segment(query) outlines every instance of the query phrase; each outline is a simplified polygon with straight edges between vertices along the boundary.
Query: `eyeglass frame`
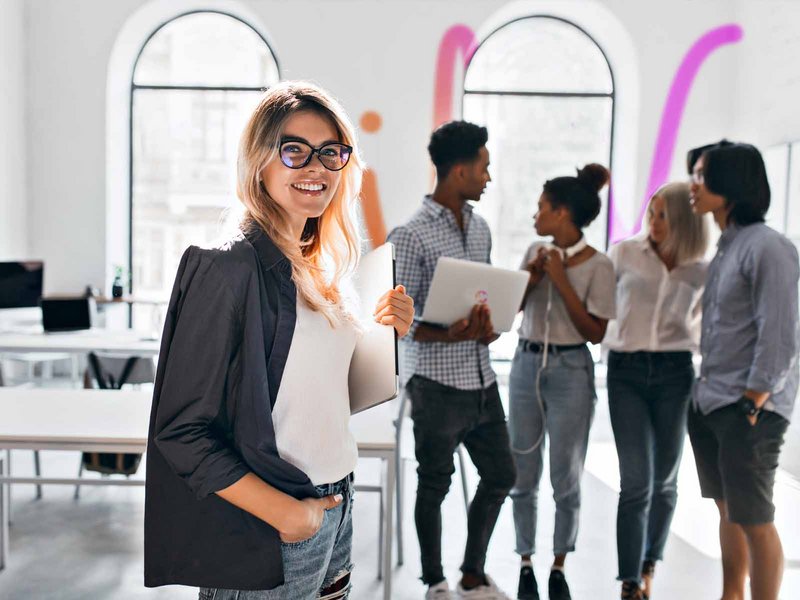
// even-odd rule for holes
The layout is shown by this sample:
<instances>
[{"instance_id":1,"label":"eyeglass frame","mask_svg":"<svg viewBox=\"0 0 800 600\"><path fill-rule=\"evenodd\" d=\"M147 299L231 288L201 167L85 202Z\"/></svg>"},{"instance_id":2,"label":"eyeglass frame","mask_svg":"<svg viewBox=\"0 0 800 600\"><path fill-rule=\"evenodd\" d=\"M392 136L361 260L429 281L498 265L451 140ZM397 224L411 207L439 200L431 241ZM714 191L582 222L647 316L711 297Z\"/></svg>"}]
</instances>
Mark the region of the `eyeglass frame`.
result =
<instances>
[{"instance_id":1,"label":"eyeglass frame","mask_svg":"<svg viewBox=\"0 0 800 600\"><path fill-rule=\"evenodd\" d=\"M690 176L690 181L697 185L704 185L704 171L701 169L694 169Z\"/></svg>"},{"instance_id":2,"label":"eyeglass frame","mask_svg":"<svg viewBox=\"0 0 800 600\"><path fill-rule=\"evenodd\" d=\"M279 159L284 166L293 170L305 168L311 161L315 154L321 165L327 170L334 172L341 171L348 164L354 150L352 146L339 142L327 142L315 148L305 139L296 137L288 137L280 140L278 144L278 153ZM287 143L300 143L312 149L304 163L296 166L288 165L284 162L281 151L282 146ZM348 153L347 159L339 169L333 169L329 167L322 161L320 153L323 148L336 145L347 149Z\"/></svg>"}]
</instances>

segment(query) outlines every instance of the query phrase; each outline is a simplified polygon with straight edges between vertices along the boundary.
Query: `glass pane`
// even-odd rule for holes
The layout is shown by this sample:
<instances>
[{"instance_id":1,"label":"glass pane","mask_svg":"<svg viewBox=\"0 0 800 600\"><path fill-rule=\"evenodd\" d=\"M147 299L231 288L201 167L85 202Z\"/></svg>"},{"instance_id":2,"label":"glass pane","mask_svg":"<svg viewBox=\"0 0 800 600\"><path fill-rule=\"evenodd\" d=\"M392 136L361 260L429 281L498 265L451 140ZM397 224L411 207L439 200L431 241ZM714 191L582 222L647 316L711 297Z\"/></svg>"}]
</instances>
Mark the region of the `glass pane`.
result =
<instances>
[{"instance_id":1,"label":"glass pane","mask_svg":"<svg viewBox=\"0 0 800 600\"><path fill-rule=\"evenodd\" d=\"M528 246L537 239L533 226L533 217L544 182L553 177L576 174L576 168L593 161L609 166L612 102L611 98L565 98L476 95L464 96L464 119L485 125L489 132L490 172L492 180L476 209L489 222L493 240L492 261L497 266L516 270ZM601 193L602 206L600 214L585 231L588 242L602 251L606 246L607 206L607 187ZM516 344L516 328L491 345L494 358L511 358Z\"/></svg>"},{"instance_id":2,"label":"glass pane","mask_svg":"<svg viewBox=\"0 0 800 600\"><path fill-rule=\"evenodd\" d=\"M613 91L610 69L599 47L584 33L573 25L552 18L532 17L510 23L493 34L482 43L469 65L465 80L465 90L496 91L578 92L609 93Z\"/></svg>"},{"instance_id":3,"label":"glass pane","mask_svg":"<svg viewBox=\"0 0 800 600\"><path fill-rule=\"evenodd\" d=\"M208 244L220 235L223 214L226 208L238 208L240 204L235 194L237 145L243 128L261 96L260 92L136 90L134 94L133 121L133 177L132 236L133 254L132 275L134 294L139 298L168 299L180 257L187 246Z\"/></svg>"},{"instance_id":4,"label":"glass pane","mask_svg":"<svg viewBox=\"0 0 800 600\"><path fill-rule=\"evenodd\" d=\"M134 74L134 84L141 85L233 86L238 87L268 87L279 80L276 61L265 43L253 29L232 17L216 13L197 13L175 19L160 29L147 43L138 61Z\"/></svg>"}]
</instances>

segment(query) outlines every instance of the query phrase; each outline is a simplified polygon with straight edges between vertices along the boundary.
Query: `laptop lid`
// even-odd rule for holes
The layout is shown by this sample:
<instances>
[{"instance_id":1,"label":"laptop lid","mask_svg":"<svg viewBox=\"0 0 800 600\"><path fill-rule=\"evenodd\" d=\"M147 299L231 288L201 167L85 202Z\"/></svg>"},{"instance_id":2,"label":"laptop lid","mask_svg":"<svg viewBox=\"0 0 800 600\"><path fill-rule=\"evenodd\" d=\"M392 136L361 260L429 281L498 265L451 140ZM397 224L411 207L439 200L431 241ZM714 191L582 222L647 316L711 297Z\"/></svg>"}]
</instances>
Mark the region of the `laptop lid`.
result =
<instances>
[{"instance_id":1,"label":"laptop lid","mask_svg":"<svg viewBox=\"0 0 800 600\"><path fill-rule=\"evenodd\" d=\"M351 414L357 413L397 397L399 390L399 382L396 333L393 327L376 323L373 315L378 299L395 286L395 261L394 246L389 242L363 256L353 280L359 303L358 316L364 330L355 348L349 371L349 385Z\"/></svg>"}]
</instances>

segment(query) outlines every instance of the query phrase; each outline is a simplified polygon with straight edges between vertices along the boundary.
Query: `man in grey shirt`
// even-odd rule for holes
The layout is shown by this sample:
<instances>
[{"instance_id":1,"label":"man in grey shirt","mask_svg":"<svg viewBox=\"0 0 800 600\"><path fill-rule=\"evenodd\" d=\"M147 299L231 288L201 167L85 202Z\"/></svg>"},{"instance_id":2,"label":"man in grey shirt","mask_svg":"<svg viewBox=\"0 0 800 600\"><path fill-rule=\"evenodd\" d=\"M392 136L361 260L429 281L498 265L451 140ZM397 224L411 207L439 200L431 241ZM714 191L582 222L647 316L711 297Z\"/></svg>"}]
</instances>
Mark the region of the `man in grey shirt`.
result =
<instances>
[{"instance_id":1,"label":"man in grey shirt","mask_svg":"<svg viewBox=\"0 0 800 600\"><path fill-rule=\"evenodd\" d=\"M723 568L723 599L744 598L745 584L749 571L752 600L777 600L783 573L783 551L774 522L773 488L780 450L791 416L800 377L798 365L798 252L789 240L764 224L764 216L769 208L770 192L762 157L754 146L724 142L689 153L692 201L697 214L712 213L722 232L717 253L710 265L704 294L701 344L702 368L694 389L688 425L703 496L715 499L720 512L720 538Z\"/></svg>"}]
</instances>

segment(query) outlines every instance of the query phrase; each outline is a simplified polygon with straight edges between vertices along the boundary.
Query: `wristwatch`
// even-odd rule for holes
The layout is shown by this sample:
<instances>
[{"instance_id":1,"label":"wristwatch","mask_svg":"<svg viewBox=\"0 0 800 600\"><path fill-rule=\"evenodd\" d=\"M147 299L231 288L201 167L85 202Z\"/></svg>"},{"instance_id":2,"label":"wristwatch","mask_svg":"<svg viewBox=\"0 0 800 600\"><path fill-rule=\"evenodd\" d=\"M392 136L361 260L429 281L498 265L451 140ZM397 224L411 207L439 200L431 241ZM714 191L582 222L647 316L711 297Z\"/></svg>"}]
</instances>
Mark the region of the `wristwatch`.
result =
<instances>
[{"instance_id":1,"label":"wristwatch","mask_svg":"<svg viewBox=\"0 0 800 600\"><path fill-rule=\"evenodd\" d=\"M743 414L749 417L753 417L758 415L761 411L761 409L757 407L754 401L750 398L746 396L741 396L737 402L739 408Z\"/></svg>"}]
</instances>

